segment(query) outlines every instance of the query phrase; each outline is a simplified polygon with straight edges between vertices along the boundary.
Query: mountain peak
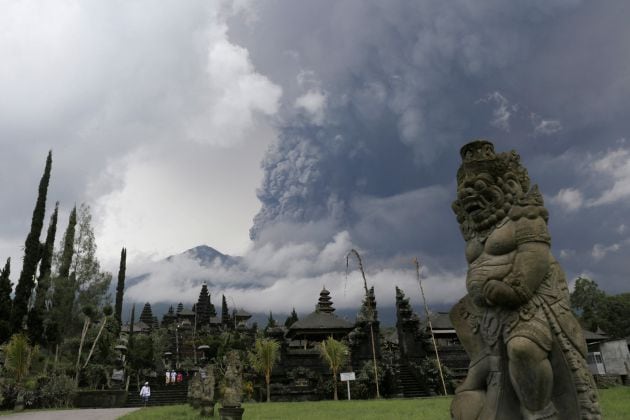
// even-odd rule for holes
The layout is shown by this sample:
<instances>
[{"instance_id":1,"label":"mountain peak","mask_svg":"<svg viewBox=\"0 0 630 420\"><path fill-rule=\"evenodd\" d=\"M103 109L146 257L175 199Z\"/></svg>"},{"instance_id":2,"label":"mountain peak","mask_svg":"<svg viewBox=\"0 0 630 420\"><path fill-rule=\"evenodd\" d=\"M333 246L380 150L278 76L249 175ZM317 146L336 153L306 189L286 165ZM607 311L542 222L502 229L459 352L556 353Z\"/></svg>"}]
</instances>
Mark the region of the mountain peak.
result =
<instances>
[{"instance_id":1,"label":"mountain peak","mask_svg":"<svg viewBox=\"0 0 630 420\"><path fill-rule=\"evenodd\" d=\"M224 254L210 246L203 244L184 251L180 254L169 256L167 259L168 262L177 257L183 256L197 260L202 266L208 266L214 263L217 258L221 264L233 265L239 257L234 257Z\"/></svg>"}]
</instances>

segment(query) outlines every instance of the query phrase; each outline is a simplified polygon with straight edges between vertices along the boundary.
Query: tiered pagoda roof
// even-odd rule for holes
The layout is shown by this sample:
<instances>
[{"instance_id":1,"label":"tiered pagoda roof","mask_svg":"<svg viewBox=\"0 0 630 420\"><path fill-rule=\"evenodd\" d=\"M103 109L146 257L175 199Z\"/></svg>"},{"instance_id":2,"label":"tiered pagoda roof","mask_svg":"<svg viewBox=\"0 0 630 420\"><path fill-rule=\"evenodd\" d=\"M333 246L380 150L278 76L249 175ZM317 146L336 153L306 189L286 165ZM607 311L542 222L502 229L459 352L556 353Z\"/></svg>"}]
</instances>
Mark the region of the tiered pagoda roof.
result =
<instances>
[{"instance_id":1,"label":"tiered pagoda roof","mask_svg":"<svg viewBox=\"0 0 630 420\"><path fill-rule=\"evenodd\" d=\"M354 324L333 314L335 309L331 300L329 291L323 288L320 295L315 311L303 318L293 323L289 328L288 335L293 337L301 335L326 334L331 335L335 333L345 334L354 328Z\"/></svg>"}]
</instances>

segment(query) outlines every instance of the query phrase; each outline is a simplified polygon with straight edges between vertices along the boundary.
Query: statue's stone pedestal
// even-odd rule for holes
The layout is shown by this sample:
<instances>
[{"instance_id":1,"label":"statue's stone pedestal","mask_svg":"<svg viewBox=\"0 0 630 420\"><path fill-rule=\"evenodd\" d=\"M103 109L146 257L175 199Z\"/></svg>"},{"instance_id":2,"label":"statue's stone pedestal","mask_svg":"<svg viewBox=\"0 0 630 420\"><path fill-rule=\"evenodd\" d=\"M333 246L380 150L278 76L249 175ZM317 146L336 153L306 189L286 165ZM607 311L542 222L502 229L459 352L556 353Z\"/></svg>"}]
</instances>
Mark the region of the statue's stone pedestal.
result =
<instances>
[{"instance_id":1,"label":"statue's stone pedestal","mask_svg":"<svg viewBox=\"0 0 630 420\"><path fill-rule=\"evenodd\" d=\"M201 410L200 415L203 417L214 417L215 409L215 402L213 401L208 402L202 401L201 404Z\"/></svg>"},{"instance_id":2,"label":"statue's stone pedestal","mask_svg":"<svg viewBox=\"0 0 630 420\"><path fill-rule=\"evenodd\" d=\"M242 420L244 409L240 407L223 407L219 409L219 411L221 420Z\"/></svg>"}]
</instances>

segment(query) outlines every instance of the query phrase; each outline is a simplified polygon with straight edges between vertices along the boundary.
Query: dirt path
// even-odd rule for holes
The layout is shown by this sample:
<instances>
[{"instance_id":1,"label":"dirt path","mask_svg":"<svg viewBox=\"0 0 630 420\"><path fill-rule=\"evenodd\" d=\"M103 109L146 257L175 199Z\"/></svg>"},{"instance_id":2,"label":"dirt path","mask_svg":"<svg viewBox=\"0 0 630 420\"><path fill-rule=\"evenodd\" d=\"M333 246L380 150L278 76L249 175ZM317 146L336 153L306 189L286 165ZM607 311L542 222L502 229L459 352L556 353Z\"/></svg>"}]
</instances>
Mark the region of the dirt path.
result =
<instances>
[{"instance_id":1,"label":"dirt path","mask_svg":"<svg viewBox=\"0 0 630 420\"><path fill-rule=\"evenodd\" d=\"M66 410L44 411L37 411L6 415L1 417L2 420L8 419L31 420L114 420L128 413L138 410L138 408L113 408L109 409L80 409Z\"/></svg>"}]
</instances>

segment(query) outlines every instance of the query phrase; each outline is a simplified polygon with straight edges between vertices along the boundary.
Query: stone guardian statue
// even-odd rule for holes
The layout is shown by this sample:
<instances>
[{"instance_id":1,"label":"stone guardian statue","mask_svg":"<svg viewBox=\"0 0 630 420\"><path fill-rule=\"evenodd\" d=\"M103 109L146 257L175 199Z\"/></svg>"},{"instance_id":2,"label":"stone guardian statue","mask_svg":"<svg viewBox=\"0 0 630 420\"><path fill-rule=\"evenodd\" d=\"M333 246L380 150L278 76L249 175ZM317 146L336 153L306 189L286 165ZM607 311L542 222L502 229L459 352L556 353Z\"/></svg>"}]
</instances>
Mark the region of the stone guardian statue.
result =
<instances>
[{"instance_id":1,"label":"stone guardian statue","mask_svg":"<svg viewBox=\"0 0 630 420\"><path fill-rule=\"evenodd\" d=\"M477 140L463 146L460 153L462 162L457 174L457 197L452 206L466 244L465 253L468 264L466 283L468 293L451 309L450 316L459 338L471 359L468 376L456 391L451 407L451 415L456 420L549 419L601 419L595 384L586 364L587 351L581 328L570 309L568 289L564 273L550 252L550 238L547 227L548 214L537 186L530 187L530 179L516 152L495 153L493 143Z\"/></svg>"}]
</instances>

